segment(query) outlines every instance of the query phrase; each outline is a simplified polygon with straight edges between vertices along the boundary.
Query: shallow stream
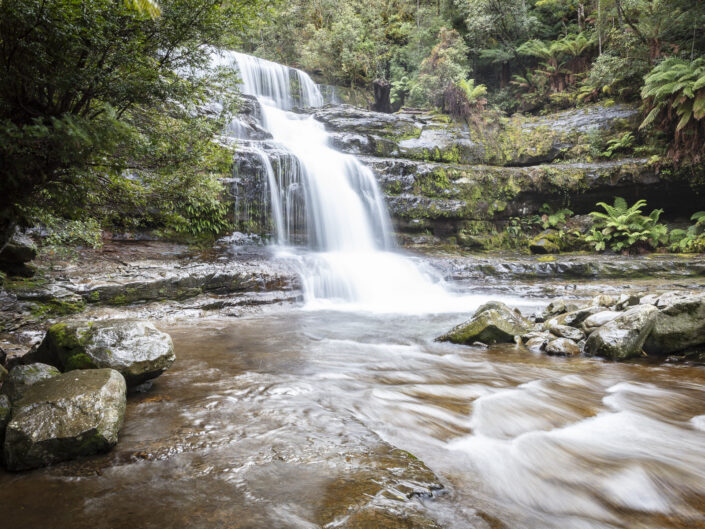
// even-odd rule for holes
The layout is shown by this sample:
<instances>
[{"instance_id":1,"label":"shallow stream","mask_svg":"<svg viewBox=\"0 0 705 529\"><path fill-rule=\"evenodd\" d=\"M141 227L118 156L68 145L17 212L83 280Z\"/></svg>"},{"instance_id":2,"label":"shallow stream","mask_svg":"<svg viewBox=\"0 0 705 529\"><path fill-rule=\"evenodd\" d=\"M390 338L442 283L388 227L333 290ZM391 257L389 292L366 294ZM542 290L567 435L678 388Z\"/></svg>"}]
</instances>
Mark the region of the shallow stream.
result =
<instances>
[{"instance_id":1,"label":"shallow stream","mask_svg":"<svg viewBox=\"0 0 705 529\"><path fill-rule=\"evenodd\" d=\"M173 335L178 361L147 393L131 395L119 444L111 454L21 474L0 474L0 510L4 527L30 529L51 527L94 528L236 527L240 528L401 527L496 528L655 528L705 527L705 369L675 365L614 364L595 359L562 359L533 354L513 346L489 349L435 343L433 338L468 315L400 316L290 308L234 320L215 320L164 328ZM355 512L383 513L350 519ZM424 462L435 476L405 452Z\"/></svg>"}]
</instances>

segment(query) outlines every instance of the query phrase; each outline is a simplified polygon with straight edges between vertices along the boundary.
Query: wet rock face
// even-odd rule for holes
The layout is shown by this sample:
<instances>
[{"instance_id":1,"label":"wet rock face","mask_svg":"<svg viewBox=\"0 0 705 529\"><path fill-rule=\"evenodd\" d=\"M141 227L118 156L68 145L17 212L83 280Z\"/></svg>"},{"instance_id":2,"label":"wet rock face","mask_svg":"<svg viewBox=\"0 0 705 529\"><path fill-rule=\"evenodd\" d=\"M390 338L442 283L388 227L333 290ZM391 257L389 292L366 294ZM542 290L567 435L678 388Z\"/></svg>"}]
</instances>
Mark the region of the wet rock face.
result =
<instances>
[{"instance_id":1,"label":"wet rock face","mask_svg":"<svg viewBox=\"0 0 705 529\"><path fill-rule=\"evenodd\" d=\"M39 382L52 378L61 374L56 367L42 363L32 363L27 365L21 365L13 367L3 385L1 390L2 394L7 395L10 400L14 402L22 398L22 397L30 387Z\"/></svg>"},{"instance_id":2,"label":"wet rock face","mask_svg":"<svg viewBox=\"0 0 705 529\"><path fill-rule=\"evenodd\" d=\"M38 383L31 387L20 400L13 405L12 418L6 429L4 445L4 457L7 468L14 471L35 468L78 457L108 451L117 443L119 431L123 423L126 401L126 385L123 376L111 369L101 369L70 372Z\"/></svg>"},{"instance_id":3,"label":"wet rock face","mask_svg":"<svg viewBox=\"0 0 705 529\"><path fill-rule=\"evenodd\" d=\"M470 320L457 326L448 333L438 338L439 341L447 341L459 344L471 344L475 342L481 342L486 344L505 343L513 343L516 336L521 336L529 331L528 323L518 314L501 302L491 302L479 308Z\"/></svg>"},{"instance_id":4,"label":"wet rock face","mask_svg":"<svg viewBox=\"0 0 705 529\"><path fill-rule=\"evenodd\" d=\"M171 337L167 334L160 331L149 322L137 320L108 320L93 322L82 321L56 324L50 328L44 340L37 351L37 357L59 366L66 371L82 369L111 368L121 373L130 387L158 376L171 366L175 359Z\"/></svg>"},{"instance_id":5,"label":"wet rock face","mask_svg":"<svg viewBox=\"0 0 705 529\"><path fill-rule=\"evenodd\" d=\"M597 129L610 129L620 122L634 120L638 115L638 110L625 106L603 107L599 106L564 112L541 118L514 117L498 126L485 126L478 130L450 122L446 117L430 113L420 114L385 114L344 105L316 109L313 114L332 133L335 146L348 153L469 164L511 165L516 166L549 163L561 157L585 135Z\"/></svg>"},{"instance_id":6,"label":"wet rock face","mask_svg":"<svg viewBox=\"0 0 705 529\"><path fill-rule=\"evenodd\" d=\"M659 310L655 307L650 305L641 305L630 309L590 334L585 345L585 352L590 355L604 357L616 360L624 360L640 356L645 342L654 327Z\"/></svg>"}]
</instances>

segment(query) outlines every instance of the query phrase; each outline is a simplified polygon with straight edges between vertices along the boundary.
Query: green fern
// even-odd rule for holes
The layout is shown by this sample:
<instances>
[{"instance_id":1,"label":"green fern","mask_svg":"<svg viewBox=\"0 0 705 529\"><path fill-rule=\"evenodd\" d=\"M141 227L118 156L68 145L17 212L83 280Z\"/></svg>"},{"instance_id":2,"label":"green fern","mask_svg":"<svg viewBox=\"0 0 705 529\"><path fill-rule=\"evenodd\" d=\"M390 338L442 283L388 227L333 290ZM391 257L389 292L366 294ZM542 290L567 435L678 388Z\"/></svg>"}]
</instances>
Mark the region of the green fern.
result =
<instances>
[{"instance_id":1,"label":"green fern","mask_svg":"<svg viewBox=\"0 0 705 529\"><path fill-rule=\"evenodd\" d=\"M645 78L645 84L641 92L645 108L648 113L639 128L653 126L675 133L671 153L677 160L685 155L693 157L696 161L700 159L705 145L705 58L699 58L692 61L671 57L658 64Z\"/></svg>"},{"instance_id":2,"label":"green fern","mask_svg":"<svg viewBox=\"0 0 705 529\"><path fill-rule=\"evenodd\" d=\"M632 148L635 140L634 134L630 132L626 132L621 137L609 140L607 143L606 149L600 154L607 158L611 158L618 152L626 151Z\"/></svg>"},{"instance_id":3,"label":"green fern","mask_svg":"<svg viewBox=\"0 0 705 529\"><path fill-rule=\"evenodd\" d=\"M587 242L591 243L597 251L604 251L607 247L616 252L630 252L638 248L650 247L655 248L668 242L668 231L666 226L658 222L663 211L659 209L653 210L648 216L642 214L642 208L647 205L645 200L640 200L630 207L624 199L616 196L613 206L600 201L597 205L603 208L605 212L591 212L590 214L596 220L596 224L586 238Z\"/></svg>"},{"instance_id":4,"label":"green fern","mask_svg":"<svg viewBox=\"0 0 705 529\"><path fill-rule=\"evenodd\" d=\"M669 239L670 244L669 248L671 251L695 253L705 252L705 211L699 211L691 216L691 220L696 221L687 230L679 229L675 229L670 232Z\"/></svg>"}]
</instances>

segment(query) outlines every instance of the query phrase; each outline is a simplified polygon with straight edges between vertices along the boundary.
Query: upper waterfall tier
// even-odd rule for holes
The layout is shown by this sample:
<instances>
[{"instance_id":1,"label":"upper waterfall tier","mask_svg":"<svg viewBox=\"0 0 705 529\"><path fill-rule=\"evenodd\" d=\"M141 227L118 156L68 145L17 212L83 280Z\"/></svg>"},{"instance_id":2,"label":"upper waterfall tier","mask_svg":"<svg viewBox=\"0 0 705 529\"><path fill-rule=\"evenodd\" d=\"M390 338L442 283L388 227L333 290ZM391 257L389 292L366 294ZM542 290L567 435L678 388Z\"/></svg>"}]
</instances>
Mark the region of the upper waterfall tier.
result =
<instances>
[{"instance_id":1,"label":"upper waterfall tier","mask_svg":"<svg viewBox=\"0 0 705 529\"><path fill-rule=\"evenodd\" d=\"M242 82L242 93L249 95L271 99L276 107L283 109L290 109L296 107L318 107L324 104L324 99L316 83L303 71L259 58L233 51L220 51L214 60L216 65L234 67L239 71Z\"/></svg>"}]
</instances>

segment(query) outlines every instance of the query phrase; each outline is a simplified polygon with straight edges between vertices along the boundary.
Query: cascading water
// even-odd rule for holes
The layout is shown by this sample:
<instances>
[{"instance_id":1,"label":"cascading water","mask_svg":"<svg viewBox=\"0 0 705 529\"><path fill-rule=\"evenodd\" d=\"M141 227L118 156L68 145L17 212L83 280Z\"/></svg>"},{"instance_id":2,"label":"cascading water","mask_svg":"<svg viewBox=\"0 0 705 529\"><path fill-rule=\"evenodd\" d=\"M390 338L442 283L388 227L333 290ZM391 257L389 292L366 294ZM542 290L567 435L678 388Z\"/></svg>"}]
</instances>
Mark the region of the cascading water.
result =
<instances>
[{"instance_id":1,"label":"cascading water","mask_svg":"<svg viewBox=\"0 0 705 529\"><path fill-rule=\"evenodd\" d=\"M272 136L272 141L295 157L298 162L277 175L264 149L256 149L263 162L269 186L277 242L283 255L297 262L303 283L307 307L353 308L391 312L471 311L473 301L446 292L439 275L395 250L390 221L380 190L370 169L362 165L355 157L338 152L329 146L329 136L322 125L311 117L289 111L295 107L316 107L324 103L317 85L302 71L236 52L222 52L217 59L218 65L236 67L242 80L242 93L256 97L261 106L264 127ZM307 252L292 249L292 225L298 224L290 213L304 200Z\"/></svg>"}]
</instances>

